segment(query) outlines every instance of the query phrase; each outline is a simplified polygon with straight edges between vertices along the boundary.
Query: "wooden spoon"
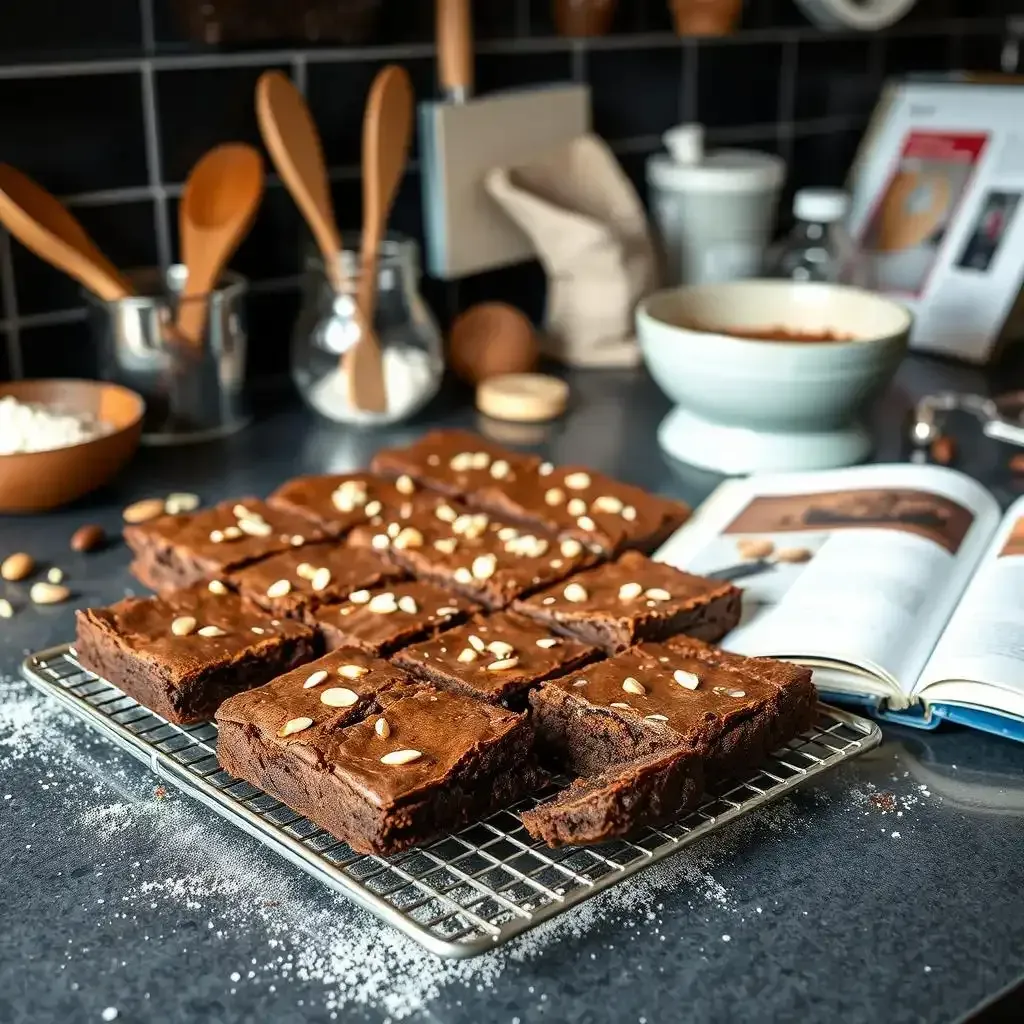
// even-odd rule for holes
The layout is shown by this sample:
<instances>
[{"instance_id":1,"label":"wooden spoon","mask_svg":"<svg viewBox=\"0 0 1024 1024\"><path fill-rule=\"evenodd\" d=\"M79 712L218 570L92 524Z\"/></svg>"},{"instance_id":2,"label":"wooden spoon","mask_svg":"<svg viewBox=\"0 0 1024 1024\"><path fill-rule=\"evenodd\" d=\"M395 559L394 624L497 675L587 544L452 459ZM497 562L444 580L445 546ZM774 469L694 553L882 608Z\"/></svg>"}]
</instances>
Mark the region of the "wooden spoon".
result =
<instances>
[{"instance_id":1,"label":"wooden spoon","mask_svg":"<svg viewBox=\"0 0 1024 1024\"><path fill-rule=\"evenodd\" d=\"M99 250L79 222L58 199L31 179L9 165L0 164L0 220L19 241L41 258L73 278L104 301L115 301L134 294L134 288L128 280Z\"/></svg>"},{"instance_id":2,"label":"wooden spoon","mask_svg":"<svg viewBox=\"0 0 1024 1024\"><path fill-rule=\"evenodd\" d=\"M179 301L177 324L180 334L197 346L201 344L205 329L209 295L214 291L226 265L251 225L263 194L264 174L260 155L251 145L230 143L215 147L196 163L186 182L179 209L179 225L181 256L188 273Z\"/></svg>"},{"instance_id":3,"label":"wooden spoon","mask_svg":"<svg viewBox=\"0 0 1024 1024\"><path fill-rule=\"evenodd\" d=\"M322 256L327 277L336 291L341 291L343 283L340 264L341 238L336 223L320 136L306 102L287 76L279 71L267 71L259 77L256 90L256 110L262 137L276 169L310 227Z\"/></svg>"},{"instance_id":4,"label":"wooden spoon","mask_svg":"<svg viewBox=\"0 0 1024 1024\"><path fill-rule=\"evenodd\" d=\"M381 241L395 196L407 163L412 130L414 96L411 81L406 70L390 64L378 74L372 85L364 115L363 132L363 218L361 270L358 294L358 304L364 323L360 338L343 356L343 366L347 375L350 400L355 408L373 412L385 412L387 407L379 342L373 330L377 296L377 264Z\"/></svg>"}]
</instances>

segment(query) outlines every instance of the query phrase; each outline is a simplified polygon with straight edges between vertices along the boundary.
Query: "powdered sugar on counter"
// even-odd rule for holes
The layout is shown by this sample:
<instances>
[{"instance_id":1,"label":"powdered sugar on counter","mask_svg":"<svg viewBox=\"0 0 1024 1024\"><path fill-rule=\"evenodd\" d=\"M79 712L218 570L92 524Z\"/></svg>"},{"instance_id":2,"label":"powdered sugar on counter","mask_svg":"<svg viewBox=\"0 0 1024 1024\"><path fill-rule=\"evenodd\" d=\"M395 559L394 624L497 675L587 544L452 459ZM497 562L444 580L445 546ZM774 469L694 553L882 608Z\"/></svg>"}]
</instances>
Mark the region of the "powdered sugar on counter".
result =
<instances>
[{"instance_id":1,"label":"powdered sugar on counter","mask_svg":"<svg viewBox=\"0 0 1024 1024\"><path fill-rule=\"evenodd\" d=\"M100 935L119 936L114 954L143 957L156 948L189 958L201 949L204 963L218 973L224 999L258 987L260 1000L283 996L310 1011L310 1018L346 1020L358 1006L372 1007L394 1022L417 1016L436 999L454 1000L516 980L556 945L575 942L592 959L605 950L639 965L651 959L634 955L678 933L667 924L686 917L707 944L686 953L702 960L728 955L721 950L745 949L751 925L778 911L779 901L769 891L752 891L735 865L753 844L800 844L816 822L805 803L829 798L816 790L768 806L553 919L490 954L463 961L441 959L267 851L149 773L24 684L0 680L0 774L15 800L0 805L5 814L17 803L21 817L14 825L41 849L45 827L48 847L87 849L82 865L98 878L90 923ZM87 987L111 982L90 977L84 949L75 941L53 965ZM523 994L526 1021L548 996L541 989ZM121 1017L131 1018L124 989L118 991ZM859 817L859 805L834 811Z\"/></svg>"},{"instance_id":2,"label":"powdered sugar on counter","mask_svg":"<svg viewBox=\"0 0 1024 1024\"><path fill-rule=\"evenodd\" d=\"M75 414L59 412L55 409L40 405L20 402L11 396L0 397L0 455L36 452L56 449L90 441L111 431L111 426L101 422L88 413Z\"/></svg>"}]
</instances>

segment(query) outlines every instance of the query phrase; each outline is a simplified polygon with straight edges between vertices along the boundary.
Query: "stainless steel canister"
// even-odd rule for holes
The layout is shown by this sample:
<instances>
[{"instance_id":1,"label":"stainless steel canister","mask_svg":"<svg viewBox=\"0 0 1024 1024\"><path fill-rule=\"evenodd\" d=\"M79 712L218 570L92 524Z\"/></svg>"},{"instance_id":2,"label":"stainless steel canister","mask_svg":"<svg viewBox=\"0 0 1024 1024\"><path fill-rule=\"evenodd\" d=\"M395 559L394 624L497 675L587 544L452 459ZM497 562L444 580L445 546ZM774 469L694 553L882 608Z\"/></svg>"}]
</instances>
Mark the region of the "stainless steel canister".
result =
<instances>
[{"instance_id":1,"label":"stainless steel canister","mask_svg":"<svg viewBox=\"0 0 1024 1024\"><path fill-rule=\"evenodd\" d=\"M237 431L249 421L244 394L247 341L244 302L248 284L242 276L226 271L214 293L188 300L207 305L203 337L192 342L178 336L173 324L188 270L182 265L172 265L165 274L158 269L142 269L128 274L139 294L109 303L87 293L90 327L96 344L102 378L128 386L143 396L147 406L143 429L143 443L166 444L196 442L222 437Z\"/></svg>"}]
</instances>

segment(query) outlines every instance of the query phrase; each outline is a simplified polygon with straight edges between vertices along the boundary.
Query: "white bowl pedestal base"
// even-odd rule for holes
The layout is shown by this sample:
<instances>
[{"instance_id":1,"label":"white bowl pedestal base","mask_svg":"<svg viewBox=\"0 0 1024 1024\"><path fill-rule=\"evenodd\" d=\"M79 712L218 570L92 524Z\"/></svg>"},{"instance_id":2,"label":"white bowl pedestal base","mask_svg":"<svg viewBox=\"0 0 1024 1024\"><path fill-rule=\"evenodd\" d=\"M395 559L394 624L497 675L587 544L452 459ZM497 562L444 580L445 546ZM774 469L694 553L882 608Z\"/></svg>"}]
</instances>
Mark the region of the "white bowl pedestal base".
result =
<instances>
[{"instance_id":1,"label":"white bowl pedestal base","mask_svg":"<svg viewBox=\"0 0 1024 1024\"><path fill-rule=\"evenodd\" d=\"M855 423L843 428L820 432L769 432L713 422L679 406L668 414L659 427L658 438L661 448L671 457L694 466L729 475L743 475L757 472L796 471L844 467L862 461L870 452L871 440L862 426Z\"/></svg>"}]
</instances>

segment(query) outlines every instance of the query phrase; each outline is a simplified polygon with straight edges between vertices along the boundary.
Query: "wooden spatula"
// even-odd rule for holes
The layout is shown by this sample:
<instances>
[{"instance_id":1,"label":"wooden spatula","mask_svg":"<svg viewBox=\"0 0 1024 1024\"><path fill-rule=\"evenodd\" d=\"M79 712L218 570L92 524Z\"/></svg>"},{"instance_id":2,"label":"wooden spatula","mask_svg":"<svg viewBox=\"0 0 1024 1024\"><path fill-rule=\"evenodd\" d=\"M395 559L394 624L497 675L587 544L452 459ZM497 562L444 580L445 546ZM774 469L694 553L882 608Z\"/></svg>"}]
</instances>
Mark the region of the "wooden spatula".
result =
<instances>
[{"instance_id":1,"label":"wooden spatula","mask_svg":"<svg viewBox=\"0 0 1024 1024\"><path fill-rule=\"evenodd\" d=\"M19 241L45 261L67 274L105 301L115 301L134 294L133 286L100 251L79 222L58 199L27 176L9 165L0 164L0 220Z\"/></svg>"},{"instance_id":2,"label":"wooden spatula","mask_svg":"<svg viewBox=\"0 0 1024 1024\"><path fill-rule=\"evenodd\" d=\"M377 296L377 260L388 217L407 162L412 129L414 94L408 74L399 66L389 65L378 74L372 85L364 115L362 164L363 176L363 221L361 267L358 302L363 321L361 338L344 354L342 365L347 376L350 400L355 408L373 412L385 412L387 407L379 342L373 330Z\"/></svg>"},{"instance_id":3,"label":"wooden spatula","mask_svg":"<svg viewBox=\"0 0 1024 1024\"><path fill-rule=\"evenodd\" d=\"M186 182L179 209L179 225L181 257L189 272L179 300L177 326L180 334L195 345L201 344L205 329L209 295L214 290L228 262L252 224L263 193L264 175L261 157L254 147L240 143L230 143L215 147L196 163Z\"/></svg>"},{"instance_id":4,"label":"wooden spatula","mask_svg":"<svg viewBox=\"0 0 1024 1024\"><path fill-rule=\"evenodd\" d=\"M267 71L259 77L256 90L256 110L262 137L276 169L310 227L323 259L327 276L336 292L342 288L340 261L341 237L336 223L320 136L305 100L286 75L279 71Z\"/></svg>"}]
</instances>

